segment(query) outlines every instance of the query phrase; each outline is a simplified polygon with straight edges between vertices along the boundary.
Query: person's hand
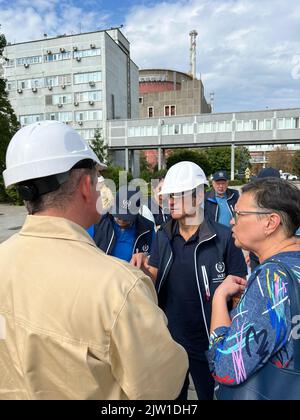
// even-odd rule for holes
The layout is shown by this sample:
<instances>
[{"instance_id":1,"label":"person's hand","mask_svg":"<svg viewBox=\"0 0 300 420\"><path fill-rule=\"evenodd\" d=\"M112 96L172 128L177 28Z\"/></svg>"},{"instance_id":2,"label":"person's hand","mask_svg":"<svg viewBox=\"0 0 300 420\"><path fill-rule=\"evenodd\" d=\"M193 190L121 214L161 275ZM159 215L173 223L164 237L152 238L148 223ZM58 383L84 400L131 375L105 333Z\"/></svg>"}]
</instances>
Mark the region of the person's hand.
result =
<instances>
[{"instance_id":1,"label":"person's hand","mask_svg":"<svg viewBox=\"0 0 300 420\"><path fill-rule=\"evenodd\" d=\"M137 253L133 255L133 256L130 263L135 267L142 270L146 275L151 277L150 268L149 263L148 265L149 257L143 253Z\"/></svg>"},{"instance_id":2,"label":"person's hand","mask_svg":"<svg viewBox=\"0 0 300 420\"><path fill-rule=\"evenodd\" d=\"M215 293L217 296L225 298L227 300L229 300L234 297L239 297L245 290L247 285L247 281L241 277L229 275L224 281L218 288Z\"/></svg>"}]
</instances>

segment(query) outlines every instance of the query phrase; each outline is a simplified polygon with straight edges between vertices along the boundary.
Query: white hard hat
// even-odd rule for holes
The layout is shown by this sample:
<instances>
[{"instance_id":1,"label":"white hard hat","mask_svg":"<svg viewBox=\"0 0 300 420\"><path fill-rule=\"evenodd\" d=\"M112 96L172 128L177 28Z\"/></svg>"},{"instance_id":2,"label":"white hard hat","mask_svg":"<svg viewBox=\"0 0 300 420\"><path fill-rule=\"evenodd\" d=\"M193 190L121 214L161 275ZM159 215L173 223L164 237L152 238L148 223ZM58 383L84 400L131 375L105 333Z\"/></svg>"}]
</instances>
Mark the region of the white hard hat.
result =
<instances>
[{"instance_id":1,"label":"white hard hat","mask_svg":"<svg viewBox=\"0 0 300 420\"><path fill-rule=\"evenodd\" d=\"M183 192L190 191L194 189L200 185L204 184L209 185L205 174L199 166L192 162L187 161L183 161L176 164L171 167L168 171L164 180L163 184L162 189L158 195L164 195Z\"/></svg>"},{"instance_id":2,"label":"white hard hat","mask_svg":"<svg viewBox=\"0 0 300 420\"><path fill-rule=\"evenodd\" d=\"M100 169L105 169L107 166L100 162L98 158L89 146L74 129L60 122L54 121L42 121L26 126L20 129L13 137L8 147L6 155L6 169L3 174L5 185L7 187L26 181L67 172L80 161L88 159L92 160L100 165Z\"/></svg>"}]
</instances>

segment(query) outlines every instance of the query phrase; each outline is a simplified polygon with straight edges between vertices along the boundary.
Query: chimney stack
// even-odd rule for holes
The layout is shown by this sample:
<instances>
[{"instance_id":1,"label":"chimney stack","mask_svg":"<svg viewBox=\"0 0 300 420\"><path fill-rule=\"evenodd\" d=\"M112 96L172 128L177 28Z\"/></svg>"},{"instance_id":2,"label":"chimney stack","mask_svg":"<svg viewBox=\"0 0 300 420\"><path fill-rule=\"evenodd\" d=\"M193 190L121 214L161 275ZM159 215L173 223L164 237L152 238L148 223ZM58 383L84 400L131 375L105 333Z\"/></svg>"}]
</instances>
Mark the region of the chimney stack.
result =
<instances>
[{"instance_id":1,"label":"chimney stack","mask_svg":"<svg viewBox=\"0 0 300 420\"><path fill-rule=\"evenodd\" d=\"M190 73L193 78L196 79L196 39L198 35L198 31L194 30L189 33L191 41L190 44Z\"/></svg>"}]
</instances>

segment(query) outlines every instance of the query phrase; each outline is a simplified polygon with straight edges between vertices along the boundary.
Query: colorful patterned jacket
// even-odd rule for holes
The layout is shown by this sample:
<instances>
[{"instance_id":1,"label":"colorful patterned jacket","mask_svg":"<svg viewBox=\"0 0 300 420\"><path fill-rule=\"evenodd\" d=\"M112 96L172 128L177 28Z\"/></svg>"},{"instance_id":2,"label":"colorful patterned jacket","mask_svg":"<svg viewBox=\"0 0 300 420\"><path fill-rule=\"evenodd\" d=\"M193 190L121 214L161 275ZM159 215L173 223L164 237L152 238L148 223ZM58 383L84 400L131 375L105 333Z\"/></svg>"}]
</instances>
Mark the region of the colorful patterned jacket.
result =
<instances>
[{"instance_id":1,"label":"colorful patterned jacket","mask_svg":"<svg viewBox=\"0 0 300 420\"><path fill-rule=\"evenodd\" d=\"M211 370L216 381L226 385L238 385L245 381L265 364L270 361L280 368L293 368L293 345L292 336L298 334L300 339L300 326L296 324L296 320L292 323L288 290L288 274L281 269L276 263L270 261L258 267L250 277L245 295L236 309L231 312L232 324L230 328L222 327L215 330L210 336L210 348L207 354ZM300 285L300 252L289 252L276 255L273 259L283 263L293 271Z\"/></svg>"}]
</instances>

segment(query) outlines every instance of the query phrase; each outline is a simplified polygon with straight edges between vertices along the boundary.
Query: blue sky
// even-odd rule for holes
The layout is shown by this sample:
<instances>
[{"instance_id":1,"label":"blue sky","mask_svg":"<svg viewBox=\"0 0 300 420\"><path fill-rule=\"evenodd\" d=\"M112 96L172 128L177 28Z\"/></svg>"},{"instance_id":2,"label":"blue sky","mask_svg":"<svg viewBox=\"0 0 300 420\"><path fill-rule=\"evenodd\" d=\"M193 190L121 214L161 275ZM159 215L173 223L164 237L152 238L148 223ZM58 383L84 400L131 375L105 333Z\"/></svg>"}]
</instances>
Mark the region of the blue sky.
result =
<instances>
[{"instance_id":1,"label":"blue sky","mask_svg":"<svg viewBox=\"0 0 300 420\"><path fill-rule=\"evenodd\" d=\"M8 41L15 42L42 38L44 32L54 36L65 33L76 33L80 30L90 31L124 25L123 31L131 43L131 52L132 58L140 68L160 67L188 71L189 67L189 30L196 29L199 34L197 41L197 71L204 83L207 99L210 92L215 92L215 112L226 112L272 108L285 108L300 107L300 0L209 0L138 1L134 0L89 0L85 1L71 0L0 0L0 23Z\"/></svg>"}]
</instances>

